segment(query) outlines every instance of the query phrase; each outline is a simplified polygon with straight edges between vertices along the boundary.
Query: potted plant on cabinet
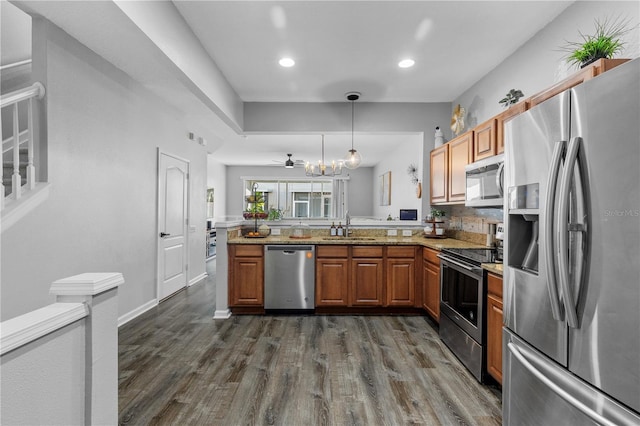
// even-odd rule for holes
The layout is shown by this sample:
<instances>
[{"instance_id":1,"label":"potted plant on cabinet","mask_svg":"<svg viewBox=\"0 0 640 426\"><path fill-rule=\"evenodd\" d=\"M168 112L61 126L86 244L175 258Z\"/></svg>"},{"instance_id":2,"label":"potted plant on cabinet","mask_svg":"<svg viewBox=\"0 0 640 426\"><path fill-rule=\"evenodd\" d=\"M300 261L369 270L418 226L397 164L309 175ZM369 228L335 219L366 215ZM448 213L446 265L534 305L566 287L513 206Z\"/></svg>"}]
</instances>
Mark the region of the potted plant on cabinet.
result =
<instances>
[{"instance_id":1,"label":"potted plant on cabinet","mask_svg":"<svg viewBox=\"0 0 640 426\"><path fill-rule=\"evenodd\" d=\"M632 29L628 27L629 21L618 18L612 21L608 19L602 21L595 19L595 35L586 35L579 31L582 41L578 42L567 42L567 45L562 49L568 53L566 58L569 64L573 64L583 68L599 59L612 59L616 54L621 52L625 44L622 37Z\"/></svg>"}]
</instances>

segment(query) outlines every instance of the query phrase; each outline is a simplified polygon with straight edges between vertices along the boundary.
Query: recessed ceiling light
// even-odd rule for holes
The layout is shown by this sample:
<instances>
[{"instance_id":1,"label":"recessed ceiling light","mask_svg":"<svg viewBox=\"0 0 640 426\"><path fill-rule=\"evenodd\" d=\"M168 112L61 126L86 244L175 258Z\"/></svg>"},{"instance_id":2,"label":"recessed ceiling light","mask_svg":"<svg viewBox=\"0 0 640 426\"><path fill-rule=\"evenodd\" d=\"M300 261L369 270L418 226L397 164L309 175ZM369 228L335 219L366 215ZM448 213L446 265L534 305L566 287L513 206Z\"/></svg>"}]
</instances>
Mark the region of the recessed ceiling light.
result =
<instances>
[{"instance_id":1,"label":"recessed ceiling light","mask_svg":"<svg viewBox=\"0 0 640 426\"><path fill-rule=\"evenodd\" d=\"M399 62L398 65L401 68L407 68L412 67L415 63L415 61L411 59L404 59Z\"/></svg>"},{"instance_id":2,"label":"recessed ceiling light","mask_svg":"<svg viewBox=\"0 0 640 426\"><path fill-rule=\"evenodd\" d=\"M295 61L293 59L285 57L279 60L279 64L283 67L291 67L295 65Z\"/></svg>"}]
</instances>

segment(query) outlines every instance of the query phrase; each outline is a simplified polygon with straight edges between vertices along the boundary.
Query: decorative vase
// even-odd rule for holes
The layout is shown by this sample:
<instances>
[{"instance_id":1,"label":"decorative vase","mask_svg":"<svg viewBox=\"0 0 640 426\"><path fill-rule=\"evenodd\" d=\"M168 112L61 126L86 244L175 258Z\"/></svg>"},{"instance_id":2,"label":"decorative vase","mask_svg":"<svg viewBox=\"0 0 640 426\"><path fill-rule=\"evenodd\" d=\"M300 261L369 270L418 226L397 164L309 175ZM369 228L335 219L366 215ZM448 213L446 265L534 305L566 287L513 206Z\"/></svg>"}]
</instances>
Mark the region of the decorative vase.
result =
<instances>
[{"instance_id":1,"label":"decorative vase","mask_svg":"<svg viewBox=\"0 0 640 426\"><path fill-rule=\"evenodd\" d=\"M436 148L443 145L444 143L444 136L442 131L441 131L439 126L438 125L435 129L435 133L434 138L435 136L434 148Z\"/></svg>"}]
</instances>

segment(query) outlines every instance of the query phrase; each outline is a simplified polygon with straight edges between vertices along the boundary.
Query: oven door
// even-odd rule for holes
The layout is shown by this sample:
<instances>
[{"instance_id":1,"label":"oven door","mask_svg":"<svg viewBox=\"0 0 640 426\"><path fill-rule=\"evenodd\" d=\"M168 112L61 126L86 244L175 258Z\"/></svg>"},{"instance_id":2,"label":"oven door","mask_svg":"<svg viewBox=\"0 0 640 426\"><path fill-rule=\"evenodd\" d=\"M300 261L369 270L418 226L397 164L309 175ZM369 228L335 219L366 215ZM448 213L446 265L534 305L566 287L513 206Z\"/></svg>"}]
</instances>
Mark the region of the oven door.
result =
<instances>
[{"instance_id":1,"label":"oven door","mask_svg":"<svg viewBox=\"0 0 640 426\"><path fill-rule=\"evenodd\" d=\"M441 293L440 306L441 312L454 322L478 343L482 345L482 339L484 303L483 294L484 294L482 270L476 266L464 264L456 259L449 258L445 255L440 254L441 264Z\"/></svg>"}]
</instances>

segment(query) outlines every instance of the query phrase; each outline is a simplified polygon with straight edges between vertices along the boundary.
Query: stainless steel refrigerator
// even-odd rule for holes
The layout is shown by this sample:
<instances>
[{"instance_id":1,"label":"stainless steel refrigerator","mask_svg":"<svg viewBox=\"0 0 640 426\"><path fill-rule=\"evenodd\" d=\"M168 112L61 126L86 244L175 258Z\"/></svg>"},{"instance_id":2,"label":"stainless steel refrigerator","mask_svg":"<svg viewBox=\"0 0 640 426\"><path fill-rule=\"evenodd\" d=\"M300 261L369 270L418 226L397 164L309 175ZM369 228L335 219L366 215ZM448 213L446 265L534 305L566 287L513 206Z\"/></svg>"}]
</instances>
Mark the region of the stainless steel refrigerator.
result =
<instances>
[{"instance_id":1,"label":"stainless steel refrigerator","mask_svg":"<svg viewBox=\"0 0 640 426\"><path fill-rule=\"evenodd\" d=\"M510 121L505 128L505 202L503 372L503 420L505 425L586 425L591 424L640 425L640 59L626 63L548 100Z\"/></svg>"}]
</instances>

